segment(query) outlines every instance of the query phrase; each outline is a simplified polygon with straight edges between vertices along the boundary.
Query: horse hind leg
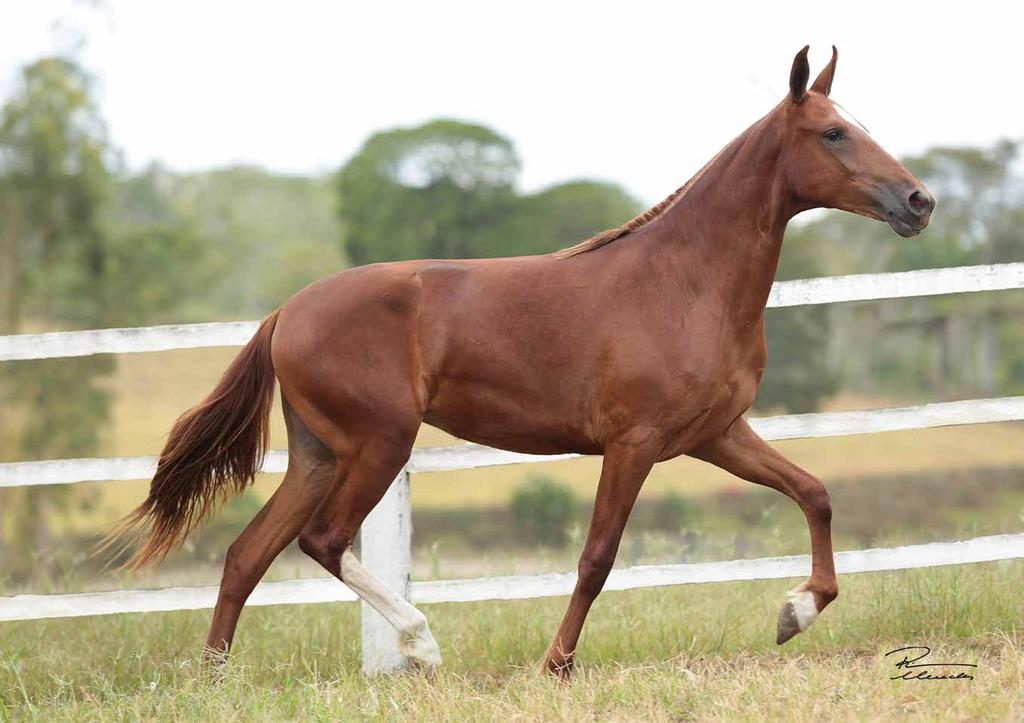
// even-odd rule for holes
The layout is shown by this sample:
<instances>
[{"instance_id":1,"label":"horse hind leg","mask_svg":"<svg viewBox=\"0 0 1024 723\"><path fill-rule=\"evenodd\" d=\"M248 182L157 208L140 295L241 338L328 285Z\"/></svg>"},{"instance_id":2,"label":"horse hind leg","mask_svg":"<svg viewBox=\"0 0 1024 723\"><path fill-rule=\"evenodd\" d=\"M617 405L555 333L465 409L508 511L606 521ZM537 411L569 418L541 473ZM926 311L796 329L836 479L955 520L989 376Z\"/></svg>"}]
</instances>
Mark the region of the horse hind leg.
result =
<instances>
[{"instance_id":1,"label":"horse hind leg","mask_svg":"<svg viewBox=\"0 0 1024 723\"><path fill-rule=\"evenodd\" d=\"M203 658L210 663L217 663L229 650L241 611L247 599L274 559L296 537L323 497L334 477L337 461L335 455L305 428L288 405L287 401L283 401L284 413L288 434L289 462L287 472L277 491L229 548L225 558L224 571Z\"/></svg>"},{"instance_id":2,"label":"horse hind leg","mask_svg":"<svg viewBox=\"0 0 1024 723\"><path fill-rule=\"evenodd\" d=\"M408 459L416 433L410 432L378 437L363 444L347 468L338 470L339 482L317 508L299 536L300 548L380 613L397 631L401 653L414 662L431 667L441 664L440 651L423 613L377 579L362 566L352 550L355 535L365 518L381 499Z\"/></svg>"}]
</instances>

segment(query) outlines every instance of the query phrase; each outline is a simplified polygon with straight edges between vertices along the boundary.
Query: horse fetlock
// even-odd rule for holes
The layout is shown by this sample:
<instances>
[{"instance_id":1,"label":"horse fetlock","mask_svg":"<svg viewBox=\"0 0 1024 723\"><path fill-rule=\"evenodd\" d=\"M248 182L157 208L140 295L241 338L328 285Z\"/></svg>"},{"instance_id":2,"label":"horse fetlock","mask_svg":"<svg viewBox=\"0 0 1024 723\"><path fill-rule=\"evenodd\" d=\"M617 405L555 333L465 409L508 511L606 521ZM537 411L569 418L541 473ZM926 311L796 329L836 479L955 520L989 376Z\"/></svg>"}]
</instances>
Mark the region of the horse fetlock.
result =
<instances>
[{"instance_id":1,"label":"horse fetlock","mask_svg":"<svg viewBox=\"0 0 1024 723\"><path fill-rule=\"evenodd\" d=\"M563 682L568 682L571 678L573 673L575 661L575 657L573 653L565 654L548 652L542 667L542 673L550 674Z\"/></svg>"},{"instance_id":2,"label":"horse fetlock","mask_svg":"<svg viewBox=\"0 0 1024 723\"><path fill-rule=\"evenodd\" d=\"M839 593L837 586L833 583L831 586L827 586L820 589L814 589L815 597L818 603L818 608L819 612L838 597Z\"/></svg>"},{"instance_id":3,"label":"horse fetlock","mask_svg":"<svg viewBox=\"0 0 1024 723\"><path fill-rule=\"evenodd\" d=\"M204 646L201 658L201 670L203 675L209 680L213 682L218 682L223 678L228 658L228 646L226 640L222 646L216 646L208 644Z\"/></svg>"}]
</instances>

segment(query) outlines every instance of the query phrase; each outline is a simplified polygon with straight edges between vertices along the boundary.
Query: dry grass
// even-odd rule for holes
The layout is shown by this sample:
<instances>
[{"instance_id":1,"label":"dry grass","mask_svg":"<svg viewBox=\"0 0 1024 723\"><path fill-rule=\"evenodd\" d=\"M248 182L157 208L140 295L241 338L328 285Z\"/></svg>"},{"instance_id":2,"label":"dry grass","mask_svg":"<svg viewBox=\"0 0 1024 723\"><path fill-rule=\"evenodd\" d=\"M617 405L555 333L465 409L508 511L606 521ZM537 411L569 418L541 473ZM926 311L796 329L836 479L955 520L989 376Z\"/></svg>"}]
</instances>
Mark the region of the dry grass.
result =
<instances>
[{"instance_id":1,"label":"dry grass","mask_svg":"<svg viewBox=\"0 0 1024 723\"><path fill-rule=\"evenodd\" d=\"M243 615L237 649L221 685L210 685L197 674L196 654L210 616L206 611L1 624L0 633L0 719L65 720L351 720L355 719L484 720L1021 720L1024 716L1024 647L1020 625L1024 561L843 577L841 597L809 631L781 649L771 642L775 613L788 580L708 585L606 594L597 602L582 641L579 676L565 688L535 674L537 663L565 605L565 599L424 606L447 661L436 676L409 674L367 681L359 673L357 608L353 605L254 608ZM913 643L933 646L932 661L977 663L974 681L896 681L888 650Z\"/></svg>"}]
</instances>

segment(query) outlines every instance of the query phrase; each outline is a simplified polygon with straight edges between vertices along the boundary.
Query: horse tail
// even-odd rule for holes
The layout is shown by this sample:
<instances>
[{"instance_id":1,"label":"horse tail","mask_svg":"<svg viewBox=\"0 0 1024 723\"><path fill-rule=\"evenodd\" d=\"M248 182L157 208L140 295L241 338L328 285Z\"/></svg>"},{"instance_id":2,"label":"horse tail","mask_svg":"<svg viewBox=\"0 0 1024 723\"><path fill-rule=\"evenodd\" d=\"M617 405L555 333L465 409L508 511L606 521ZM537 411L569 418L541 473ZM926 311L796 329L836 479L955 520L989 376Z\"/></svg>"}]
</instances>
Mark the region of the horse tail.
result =
<instances>
[{"instance_id":1,"label":"horse tail","mask_svg":"<svg viewBox=\"0 0 1024 723\"><path fill-rule=\"evenodd\" d=\"M139 507L113 526L95 551L102 552L116 545L120 554L149 527L148 537L124 566L134 571L151 561L159 563L203 519L228 499L239 494L252 484L266 450L275 379L271 355L271 341L279 311L275 311L262 322L255 335L232 362L216 386L202 402L182 415L174 424L162 453L146 499Z\"/></svg>"}]
</instances>

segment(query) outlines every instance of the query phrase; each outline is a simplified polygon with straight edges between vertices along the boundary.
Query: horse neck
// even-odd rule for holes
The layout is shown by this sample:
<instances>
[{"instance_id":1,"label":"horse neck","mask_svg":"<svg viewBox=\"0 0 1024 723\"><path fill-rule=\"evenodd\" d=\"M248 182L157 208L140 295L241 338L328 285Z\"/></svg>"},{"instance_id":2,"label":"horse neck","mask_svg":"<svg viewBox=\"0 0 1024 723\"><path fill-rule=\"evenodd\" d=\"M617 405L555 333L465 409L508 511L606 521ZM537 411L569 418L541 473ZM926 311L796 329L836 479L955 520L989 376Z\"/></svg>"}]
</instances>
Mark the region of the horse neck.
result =
<instances>
[{"instance_id":1,"label":"horse neck","mask_svg":"<svg viewBox=\"0 0 1024 723\"><path fill-rule=\"evenodd\" d=\"M692 295L694 288L728 301L729 309L740 324L761 318L775 275L786 225L794 210L782 180L780 169L783 146L778 114L770 113L733 141L692 180L689 187L678 201L650 226L647 234L653 262L672 269L671 274L680 281L679 288Z\"/></svg>"}]
</instances>

